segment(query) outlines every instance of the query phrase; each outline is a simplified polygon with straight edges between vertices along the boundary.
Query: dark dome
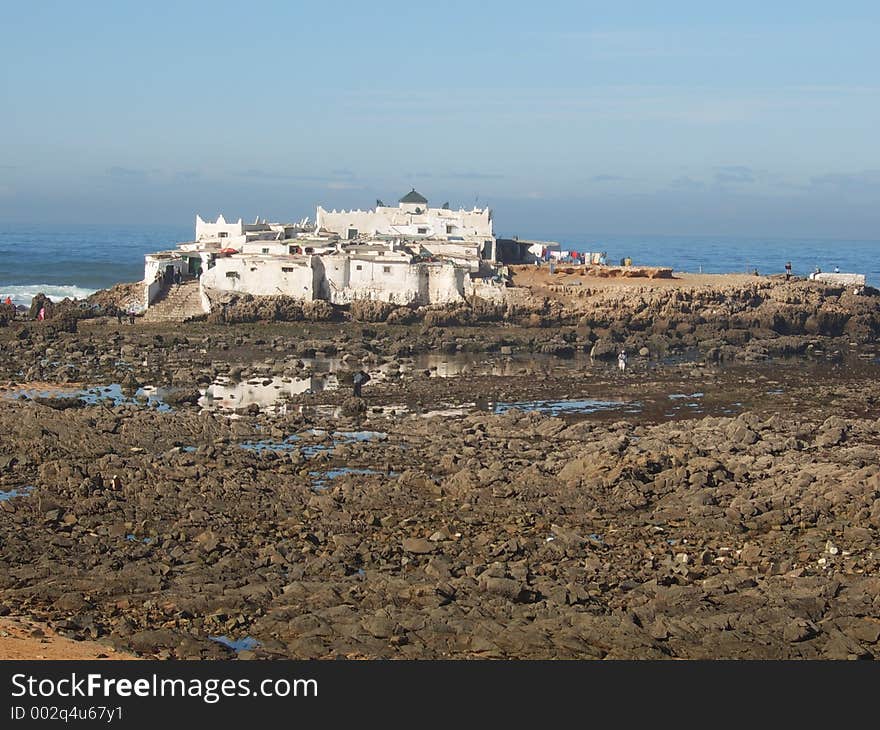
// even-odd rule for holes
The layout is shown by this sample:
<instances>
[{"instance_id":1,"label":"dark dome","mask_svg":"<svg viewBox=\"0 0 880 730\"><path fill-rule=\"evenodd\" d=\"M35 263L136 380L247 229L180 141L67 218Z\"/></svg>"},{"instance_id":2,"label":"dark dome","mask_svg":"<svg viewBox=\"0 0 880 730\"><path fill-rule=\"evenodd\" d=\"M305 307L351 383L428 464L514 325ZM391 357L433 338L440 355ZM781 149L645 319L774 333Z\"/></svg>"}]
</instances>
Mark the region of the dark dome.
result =
<instances>
[{"instance_id":1,"label":"dark dome","mask_svg":"<svg viewBox=\"0 0 880 730\"><path fill-rule=\"evenodd\" d=\"M428 200L414 189L399 200L400 203L409 204L427 204Z\"/></svg>"}]
</instances>

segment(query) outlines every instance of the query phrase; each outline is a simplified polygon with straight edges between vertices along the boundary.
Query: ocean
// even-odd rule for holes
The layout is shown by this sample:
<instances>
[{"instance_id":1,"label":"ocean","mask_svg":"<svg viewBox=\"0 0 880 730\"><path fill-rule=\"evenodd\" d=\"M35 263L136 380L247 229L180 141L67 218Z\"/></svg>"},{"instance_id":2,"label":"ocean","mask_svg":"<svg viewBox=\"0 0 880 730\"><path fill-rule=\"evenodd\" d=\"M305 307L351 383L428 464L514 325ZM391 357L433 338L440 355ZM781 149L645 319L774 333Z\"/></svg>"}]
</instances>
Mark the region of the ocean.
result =
<instances>
[{"instance_id":1,"label":"ocean","mask_svg":"<svg viewBox=\"0 0 880 730\"><path fill-rule=\"evenodd\" d=\"M42 292L54 300L70 297L82 298L99 289L108 288L116 283L140 281L143 277L143 257L146 253L173 248L177 242L191 240L194 234L193 225L48 225L0 224L0 302L9 295L16 304L28 305L35 294ZM867 274L868 285L880 287L880 241L869 241L649 236L591 236L573 234L567 237L555 237L566 249L578 251L606 251L609 264L628 256L635 265L671 266L675 271L713 273L751 272L756 268L761 274L782 273L786 262L791 260L794 274L805 276L818 266L824 271L833 271L836 265L841 271Z\"/></svg>"}]
</instances>

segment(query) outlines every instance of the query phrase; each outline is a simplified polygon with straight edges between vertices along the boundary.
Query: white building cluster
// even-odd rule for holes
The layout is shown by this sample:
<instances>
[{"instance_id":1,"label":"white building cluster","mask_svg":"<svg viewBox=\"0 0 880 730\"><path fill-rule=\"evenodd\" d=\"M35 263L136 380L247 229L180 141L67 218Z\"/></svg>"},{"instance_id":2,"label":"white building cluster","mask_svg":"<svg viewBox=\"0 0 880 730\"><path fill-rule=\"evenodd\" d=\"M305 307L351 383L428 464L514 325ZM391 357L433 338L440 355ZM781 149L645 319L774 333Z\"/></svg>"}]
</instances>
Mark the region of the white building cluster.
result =
<instances>
[{"instance_id":1,"label":"white building cluster","mask_svg":"<svg viewBox=\"0 0 880 730\"><path fill-rule=\"evenodd\" d=\"M444 304L460 301L479 289L491 288L496 269L497 242L493 233L491 209L451 210L448 204L432 209L425 198L413 189L394 208L379 201L373 210L328 211L319 206L314 225L306 219L294 224L270 223L257 219L254 223L228 222L221 216L213 223L196 216L195 240L177 245L176 249L145 256L145 303L148 308L177 278L198 279L203 309L209 312L212 293L237 292L258 295L285 295L305 300L323 299L335 304L346 304L358 299L374 299L402 305Z\"/></svg>"}]
</instances>

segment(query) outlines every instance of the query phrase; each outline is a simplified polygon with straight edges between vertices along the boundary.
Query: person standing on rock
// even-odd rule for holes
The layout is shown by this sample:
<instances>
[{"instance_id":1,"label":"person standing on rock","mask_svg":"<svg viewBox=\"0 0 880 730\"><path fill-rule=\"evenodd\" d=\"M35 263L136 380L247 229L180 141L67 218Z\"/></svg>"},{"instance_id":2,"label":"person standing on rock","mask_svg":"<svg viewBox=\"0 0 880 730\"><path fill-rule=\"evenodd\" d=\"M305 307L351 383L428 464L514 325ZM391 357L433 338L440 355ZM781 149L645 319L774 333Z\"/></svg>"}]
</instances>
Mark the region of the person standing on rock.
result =
<instances>
[{"instance_id":1,"label":"person standing on rock","mask_svg":"<svg viewBox=\"0 0 880 730\"><path fill-rule=\"evenodd\" d=\"M352 382L353 382L353 393L355 397L362 397L361 389L363 385L371 379L368 373L362 370L359 370L354 374Z\"/></svg>"},{"instance_id":2,"label":"person standing on rock","mask_svg":"<svg viewBox=\"0 0 880 730\"><path fill-rule=\"evenodd\" d=\"M621 372L623 372L626 370L627 362L627 356L625 350L621 350L618 356L618 367Z\"/></svg>"},{"instance_id":3,"label":"person standing on rock","mask_svg":"<svg viewBox=\"0 0 880 730\"><path fill-rule=\"evenodd\" d=\"M785 265L785 271L786 281L787 281L791 278L792 272L792 265L790 261L788 261Z\"/></svg>"}]
</instances>

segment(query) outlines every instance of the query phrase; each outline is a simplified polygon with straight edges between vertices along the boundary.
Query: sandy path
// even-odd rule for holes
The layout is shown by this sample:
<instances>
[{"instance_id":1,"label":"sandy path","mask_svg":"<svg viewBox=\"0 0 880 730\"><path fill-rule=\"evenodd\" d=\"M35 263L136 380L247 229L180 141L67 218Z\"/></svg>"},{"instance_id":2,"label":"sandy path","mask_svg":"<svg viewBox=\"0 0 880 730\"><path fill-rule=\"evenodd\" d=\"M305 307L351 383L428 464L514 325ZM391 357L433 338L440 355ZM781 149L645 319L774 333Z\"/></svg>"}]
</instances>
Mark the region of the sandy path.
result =
<instances>
[{"instance_id":1,"label":"sandy path","mask_svg":"<svg viewBox=\"0 0 880 730\"><path fill-rule=\"evenodd\" d=\"M75 641L58 635L46 625L20 617L0 617L0 660L95 660L100 659L133 660L139 657L117 651L113 648L93 641Z\"/></svg>"},{"instance_id":2,"label":"sandy path","mask_svg":"<svg viewBox=\"0 0 880 730\"><path fill-rule=\"evenodd\" d=\"M513 285L532 288L541 288L550 285L561 285L579 282L583 286L595 289L635 288L644 287L663 289L685 289L707 286L720 287L749 284L764 280L768 277L758 277L748 274L702 274L673 272L673 278L660 278L652 279L645 276L635 277L601 277L585 275L583 267L562 264L557 266L555 271L551 276L549 266L545 264L539 268L532 265L511 266Z\"/></svg>"}]
</instances>

